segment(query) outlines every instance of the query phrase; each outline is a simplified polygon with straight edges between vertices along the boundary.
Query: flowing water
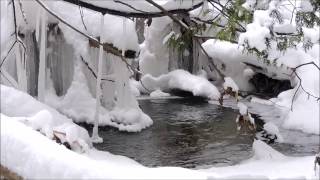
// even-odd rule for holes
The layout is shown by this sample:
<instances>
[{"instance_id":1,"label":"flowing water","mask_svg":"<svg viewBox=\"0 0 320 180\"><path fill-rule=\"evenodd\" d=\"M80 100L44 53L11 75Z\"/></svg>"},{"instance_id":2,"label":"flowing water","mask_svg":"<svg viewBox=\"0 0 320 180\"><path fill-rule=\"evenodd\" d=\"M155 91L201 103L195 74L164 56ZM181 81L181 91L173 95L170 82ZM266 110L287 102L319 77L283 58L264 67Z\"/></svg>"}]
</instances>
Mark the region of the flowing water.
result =
<instances>
[{"instance_id":1,"label":"flowing water","mask_svg":"<svg viewBox=\"0 0 320 180\"><path fill-rule=\"evenodd\" d=\"M100 136L104 139L103 143L94 145L97 149L111 152L112 154L123 155L132 158L144 165L152 167L157 166L177 166L191 168L196 168L215 165L216 166L232 165L251 157L253 137L249 135L242 135L237 132L235 121L237 114L237 110L219 106L194 98L182 98L178 99L156 99L140 100L139 103L143 111L153 119L154 123L152 126L138 133L120 132L116 129L108 127L101 127L99 131ZM291 155L314 155L319 145L319 137L312 135L300 135L297 131L302 144L275 144L272 146L284 154Z\"/></svg>"}]
</instances>

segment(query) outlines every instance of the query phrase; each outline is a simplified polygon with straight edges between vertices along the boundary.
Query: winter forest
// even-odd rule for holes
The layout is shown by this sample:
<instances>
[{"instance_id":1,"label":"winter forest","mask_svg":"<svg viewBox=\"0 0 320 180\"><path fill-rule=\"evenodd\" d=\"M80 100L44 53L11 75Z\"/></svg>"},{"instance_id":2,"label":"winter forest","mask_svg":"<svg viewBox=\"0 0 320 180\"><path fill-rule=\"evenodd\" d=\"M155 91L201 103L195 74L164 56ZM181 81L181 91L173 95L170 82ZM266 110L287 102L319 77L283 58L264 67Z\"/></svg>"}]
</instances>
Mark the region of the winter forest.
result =
<instances>
[{"instance_id":1,"label":"winter forest","mask_svg":"<svg viewBox=\"0 0 320 180\"><path fill-rule=\"evenodd\" d=\"M319 86L320 0L1 0L1 58L0 62L1 92L1 179L299 179L320 179L320 126L319 113L320 103Z\"/></svg>"}]
</instances>

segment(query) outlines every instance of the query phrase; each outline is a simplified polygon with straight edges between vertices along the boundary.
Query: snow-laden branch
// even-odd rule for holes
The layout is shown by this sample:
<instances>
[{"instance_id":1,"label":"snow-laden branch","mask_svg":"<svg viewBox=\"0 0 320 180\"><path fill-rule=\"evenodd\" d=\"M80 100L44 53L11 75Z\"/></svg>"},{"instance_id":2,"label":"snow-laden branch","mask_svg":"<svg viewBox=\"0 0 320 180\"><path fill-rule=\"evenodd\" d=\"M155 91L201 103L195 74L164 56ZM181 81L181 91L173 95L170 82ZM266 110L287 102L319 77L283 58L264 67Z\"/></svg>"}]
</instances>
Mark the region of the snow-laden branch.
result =
<instances>
[{"instance_id":1,"label":"snow-laden branch","mask_svg":"<svg viewBox=\"0 0 320 180\"><path fill-rule=\"evenodd\" d=\"M49 13L57 19L62 23L66 25L70 28L87 38L89 39L89 43L95 46L97 46L102 45L104 50L108 52L106 53L110 53L116 56L123 57L122 55L122 51L115 47L111 44L107 43L103 43L101 42L97 39L85 33L73 26L50 9L40 0L35 0L37 3ZM135 54L136 53L129 50L125 52L125 57L130 58L134 58Z\"/></svg>"},{"instance_id":2,"label":"snow-laden branch","mask_svg":"<svg viewBox=\"0 0 320 180\"><path fill-rule=\"evenodd\" d=\"M104 14L108 14L120 16L124 17L145 18L152 18L166 16L166 15L163 11L157 12L145 12L145 10L139 10L131 5L126 3L126 5L123 5L131 9L135 10L134 11L124 10L117 10L113 7L105 7L99 6L94 4L94 2L88 2L81 0L63 0L63 1L76 5ZM167 11L172 14L177 14L186 13L202 6L203 2L202 1L188 8L185 8L173 9ZM112 1L115 3L119 3L124 4L124 2L120 1ZM132 6L130 7L127 6Z\"/></svg>"}]
</instances>

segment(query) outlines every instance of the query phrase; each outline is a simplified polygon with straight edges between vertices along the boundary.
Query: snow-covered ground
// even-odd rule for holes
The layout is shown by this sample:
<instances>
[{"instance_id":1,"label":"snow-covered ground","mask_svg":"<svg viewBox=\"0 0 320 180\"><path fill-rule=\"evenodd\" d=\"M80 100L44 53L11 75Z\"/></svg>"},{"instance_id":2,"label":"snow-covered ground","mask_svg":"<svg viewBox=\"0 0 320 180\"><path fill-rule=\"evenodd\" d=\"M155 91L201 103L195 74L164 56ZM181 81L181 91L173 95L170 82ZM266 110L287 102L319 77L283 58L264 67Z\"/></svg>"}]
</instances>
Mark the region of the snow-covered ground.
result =
<instances>
[{"instance_id":1,"label":"snow-covered ground","mask_svg":"<svg viewBox=\"0 0 320 180\"><path fill-rule=\"evenodd\" d=\"M48 137L35 130L22 120L24 119L41 119L45 121L52 119L53 126L60 126L65 123L73 124L68 118L51 108L39 102L26 94L9 87L1 86L1 99L6 101L1 101L1 164L5 166L25 178L102 178L141 179L201 179L242 178L277 179L275 178L314 179L319 178L319 167L316 174L314 170L314 156L302 157L287 157L272 149L271 147L260 141L253 142L253 154L252 158L237 165L225 167L212 167L205 169L194 170L175 167L163 167L151 168L145 167L134 161L128 158L111 154L107 152L98 151L90 147L84 151L78 152L74 152L69 150L63 146L56 143ZM40 111L48 111L40 116L35 114ZM77 135L82 138L81 133L72 135Z\"/></svg>"}]
</instances>

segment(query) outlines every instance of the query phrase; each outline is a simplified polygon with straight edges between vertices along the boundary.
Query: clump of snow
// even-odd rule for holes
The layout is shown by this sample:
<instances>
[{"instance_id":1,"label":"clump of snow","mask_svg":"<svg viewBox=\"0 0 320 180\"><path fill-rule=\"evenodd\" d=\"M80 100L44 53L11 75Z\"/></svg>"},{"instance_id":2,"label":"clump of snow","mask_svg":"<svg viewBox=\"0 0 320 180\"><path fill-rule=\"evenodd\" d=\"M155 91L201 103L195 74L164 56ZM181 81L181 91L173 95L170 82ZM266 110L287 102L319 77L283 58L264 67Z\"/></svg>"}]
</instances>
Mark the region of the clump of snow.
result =
<instances>
[{"instance_id":1,"label":"clump of snow","mask_svg":"<svg viewBox=\"0 0 320 180\"><path fill-rule=\"evenodd\" d=\"M178 89L191 92L194 96L200 96L205 97L209 99L219 99L220 95L220 94L217 88L206 79L198 76L193 75L186 71L182 70L174 70L167 74L162 75L158 77L154 77L148 74L143 76L141 80L146 88L153 91L159 89L166 91L167 90L174 89Z\"/></svg>"},{"instance_id":2,"label":"clump of snow","mask_svg":"<svg viewBox=\"0 0 320 180\"><path fill-rule=\"evenodd\" d=\"M244 103L240 102L239 101L237 105L239 109L239 113L242 115L247 115L248 113L248 108Z\"/></svg>"},{"instance_id":3,"label":"clump of snow","mask_svg":"<svg viewBox=\"0 0 320 180\"><path fill-rule=\"evenodd\" d=\"M139 66L142 73L146 74L150 74L153 76L158 76L165 73L168 73L169 54L167 46L163 43L167 41L169 37L173 35L172 31L169 25L172 21L169 17L165 16L158 18L153 18L150 26L145 25L144 34L145 40L140 46L141 51L139 58Z\"/></svg>"},{"instance_id":4,"label":"clump of snow","mask_svg":"<svg viewBox=\"0 0 320 180\"><path fill-rule=\"evenodd\" d=\"M279 142L283 142L283 138L279 131L278 127L273 123L272 122L268 122L264 124L263 128L266 132L267 133L273 135L275 135L277 137L277 141Z\"/></svg>"},{"instance_id":5,"label":"clump of snow","mask_svg":"<svg viewBox=\"0 0 320 180\"><path fill-rule=\"evenodd\" d=\"M311 3L310 4L310 0L304 0L300 2L300 6L299 11L304 12L312 12L313 11L313 7Z\"/></svg>"},{"instance_id":6,"label":"clump of snow","mask_svg":"<svg viewBox=\"0 0 320 180\"><path fill-rule=\"evenodd\" d=\"M132 94L137 97L138 96L142 95L140 93L139 87L138 89L139 85L139 82L133 79L130 79L129 82L130 89Z\"/></svg>"},{"instance_id":7,"label":"clump of snow","mask_svg":"<svg viewBox=\"0 0 320 180\"><path fill-rule=\"evenodd\" d=\"M166 93L162 91L159 89L156 90L150 93L150 97L167 97L171 95L168 93Z\"/></svg>"},{"instance_id":8,"label":"clump of snow","mask_svg":"<svg viewBox=\"0 0 320 180\"><path fill-rule=\"evenodd\" d=\"M59 138L59 141L60 139L61 143L68 142L68 144L70 144L72 150L82 153L88 151L92 146L91 138L90 137L87 131L83 128L73 123L64 123L64 124L57 126L53 128L55 135L56 135L60 137ZM60 136L61 134L63 134L63 136Z\"/></svg>"},{"instance_id":9,"label":"clump of snow","mask_svg":"<svg viewBox=\"0 0 320 180\"><path fill-rule=\"evenodd\" d=\"M52 115L52 121L51 121L53 126L58 125L62 123L68 122L72 122L72 120L60 114L59 112L52 108L38 101L29 95L25 93L15 89L14 88L1 85L1 113L2 113L8 116L19 117L30 117L36 115L34 114L39 114L35 117L39 116L48 115L49 119ZM50 115L46 112L46 111L50 111ZM42 121L44 120L39 120Z\"/></svg>"},{"instance_id":10,"label":"clump of snow","mask_svg":"<svg viewBox=\"0 0 320 180\"><path fill-rule=\"evenodd\" d=\"M245 44L245 42L248 42L249 46L249 47L256 48L260 51L266 49L265 38L271 37L270 36L270 30L267 28L255 23L254 23L247 25L247 32L241 34L239 38L239 44Z\"/></svg>"},{"instance_id":11,"label":"clump of snow","mask_svg":"<svg viewBox=\"0 0 320 180\"><path fill-rule=\"evenodd\" d=\"M253 159L259 160L263 159L276 160L281 160L285 159L285 156L272 148L272 147L267 145L267 144L262 141L258 140L254 140L252 149L254 153Z\"/></svg>"},{"instance_id":12,"label":"clump of snow","mask_svg":"<svg viewBox=\"0 0 320 180\"><path fill-rule=\"evenodd\" d=\"M250 68L246 68L243 70L243 74L245 77L249 77L249 78L253 77L254 73L255 74L253 70Z\"/></svg>"},{"instance_id":13,"label":"clump of snow","mask_svg":"<svg viewBox=\"0 0 320 180\"><path fill-rule=\"evenodd\" d=\"M28 126L30 126L32 129L37 130L44 134L48 137L51 138L53 137L52 128L52 124L53 118L51 114L48 110L41 110L33 116L29 117L22 118L22 122Z\"/></svg>"},{"instance_id":14,"label":"clump of snow","mask_svg":"<svg viewBox=\"0 0 320 180\"><path fill-rule=\"evenodd\" d=\"M268 105L272 105L275 103L270 100L267 100L255 97L252 97L250 101L250 102L255 103L263 104Z\"/></svg>"},{"instance_id":15,"label":"clump of snow","mask_svg":"<svg viewBox=\"0 0 320 180\"><path fill-rule=\"evenodd\" d=\"M225 82L223 83L223 87L225 90L229 88L227 87L229 87L233 90L231 91L238 92L239 89L237 85L233 80L231 77L225 77L224 80Z\"/></svg>"},{"instance_id":16,"label":"clump of snow","mask_svg":"<svg viewBox=\"0 0 320 180\"><path fill-rule=\"evenodd\" d=\"M140 110L141 109L129 108L117 108L111 111L110 112L110 120L112 124L116 124L117 128L122 131L135 132L141 131L143 129L148 127L153 124L153 122L151 118Z\"/></svg>"}]
</instances>

